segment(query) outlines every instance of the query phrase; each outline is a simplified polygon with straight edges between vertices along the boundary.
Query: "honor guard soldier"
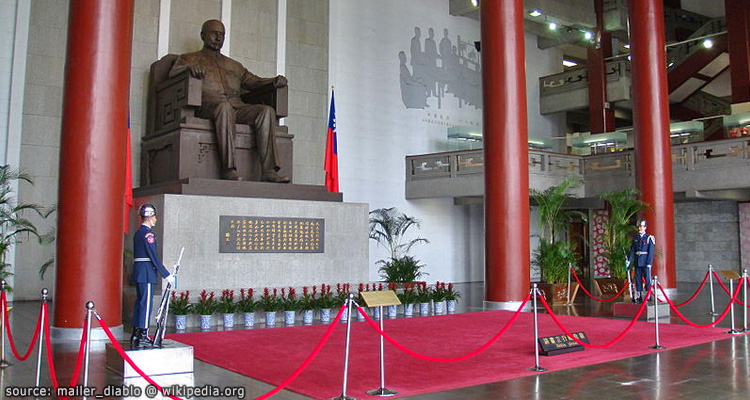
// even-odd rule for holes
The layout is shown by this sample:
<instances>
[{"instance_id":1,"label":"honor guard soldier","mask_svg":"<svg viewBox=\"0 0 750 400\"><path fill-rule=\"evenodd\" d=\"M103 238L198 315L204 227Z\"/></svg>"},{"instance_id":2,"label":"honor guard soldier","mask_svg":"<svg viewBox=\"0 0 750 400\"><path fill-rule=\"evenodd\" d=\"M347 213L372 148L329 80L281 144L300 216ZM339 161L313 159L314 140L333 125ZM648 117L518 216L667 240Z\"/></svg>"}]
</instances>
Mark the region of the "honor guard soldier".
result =
<instances>
[{"instance_id":1,"label":"honor guard soldier","mask_svg":"<svg viewBox=\"0 0 750 400\"><path fill-rule=\"evenodd\" d=\"M635 301L638 305L643 302L643 283L645 280L645 290L648 291L651 286L651 270L654 257L655 245L655 237L646 233L647 225L647 220L640 220L638 223L638 234L633 240L627 260L626 264L629 270L631 264L634 263L635 267L635 272L634 276L636 292Z\"/></svg>"},{"instance_id":2,"label":"honor guard soldier","mask_svg":"<svg viewBox=\"0 0 750 400\"><path fill-rule=\"evenodd\" d=\"M150 343L148 335L152 306L152 285L158 283L157 274L168 280L173 281L173 277L164 266L157 255L157 245L155 235L151 229L157 224L156 208L150 204L144 204L138 209L142 224L133 236L134 248L134 265L130 281L136 285L137 296L134 306L132 321L132 332L130 340L131 348L137 348L142 345L146 345Z\"/></svg>"}]
</instances>

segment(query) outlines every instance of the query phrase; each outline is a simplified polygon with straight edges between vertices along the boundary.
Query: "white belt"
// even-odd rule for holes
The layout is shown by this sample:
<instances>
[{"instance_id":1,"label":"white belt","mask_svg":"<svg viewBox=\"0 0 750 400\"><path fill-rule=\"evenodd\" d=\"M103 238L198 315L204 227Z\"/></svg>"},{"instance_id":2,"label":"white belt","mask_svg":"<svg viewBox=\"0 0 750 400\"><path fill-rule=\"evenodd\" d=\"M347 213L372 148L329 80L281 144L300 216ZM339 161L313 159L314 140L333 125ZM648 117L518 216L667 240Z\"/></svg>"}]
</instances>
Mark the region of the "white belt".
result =
<instances>
[{"instance_id":1,"label":"white belt","mask_svg":"<svg viewBox=\"0 0 750 400\"><path fill-rule=\"evenodd\" d=\"M645 255L649 253L647 252L637 252L634 254L639 255Z\"/></svg>"},{"instance_id":2,"label":"white belt","mask_svg":"<svg viewBox=\"0 0 750 400\"><path fill-rule=\"evenodd\" d=\"M149 262L152 260L149 258L136 258L135 257L134 262Z\"/></svg>"}]
</instances>

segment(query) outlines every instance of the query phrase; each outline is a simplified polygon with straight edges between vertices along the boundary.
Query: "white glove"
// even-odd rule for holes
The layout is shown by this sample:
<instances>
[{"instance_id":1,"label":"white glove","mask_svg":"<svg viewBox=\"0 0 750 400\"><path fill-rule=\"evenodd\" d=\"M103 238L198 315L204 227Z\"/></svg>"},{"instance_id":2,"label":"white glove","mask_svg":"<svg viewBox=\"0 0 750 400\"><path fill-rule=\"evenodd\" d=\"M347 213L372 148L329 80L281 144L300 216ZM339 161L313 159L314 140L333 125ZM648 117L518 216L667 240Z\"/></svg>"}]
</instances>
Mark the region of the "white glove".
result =
<instances>
[{"instance_id":1,"label":"white glove","mask_svg":"<svg viewBox=\"0 0 750 400\"><path fill-rule=\"evenodd\" d=\"M628 260L626 260L626 269L630 269L629 268L631 262Z\"/></svg>"},{"instance_id":2,"label":"white glove","mask_svg":"<svg viewBox=\"0 0 750 400\"><path fill-rule=\"evenodd\" d=\"M175 280L175 275L173 274L169 274L165 279L168 283L173 284L174 284Z\"/></svg>"}]
</instances>

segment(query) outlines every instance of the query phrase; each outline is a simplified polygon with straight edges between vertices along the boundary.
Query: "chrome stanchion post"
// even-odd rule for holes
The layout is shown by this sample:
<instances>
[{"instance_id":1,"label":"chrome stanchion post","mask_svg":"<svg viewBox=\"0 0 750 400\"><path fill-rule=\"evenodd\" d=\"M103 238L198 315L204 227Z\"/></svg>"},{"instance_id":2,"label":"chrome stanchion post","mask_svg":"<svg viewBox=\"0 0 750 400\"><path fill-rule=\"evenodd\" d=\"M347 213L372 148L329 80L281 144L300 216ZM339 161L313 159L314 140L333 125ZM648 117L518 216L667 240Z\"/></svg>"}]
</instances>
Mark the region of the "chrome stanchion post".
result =
<instances>
[{"instance_id":1,"label":"chrome stanchion post","mask_svg":"<svg viewBox=\"0 0 750 400\"><path fill-rule=\"evenodd\" d=\"M537 297L539 294L538 285L534 282L531 292L533 300L534 327L535 354L535 366L528 369L530 371L542 372L547 370L546 368L542 368L539 364L539 357L538 322L537 301Z\"/></svg>"},{"instance_id":2,"label":"chrome stanchion post","mask_svg":"<svg viewBox=\"0 0 750 400\"><path fill-rule=\"evenodd\" d=\"M5 343L6 331L7 327L5 326L6 320L7 304L6 303L0 305L2 309L0 312L0 326L2 327L0 335L0 368L6 368L14 364L5 359ZM5 279L0 279L0 292L5 292L6 287L6 283Z\"/></svg>"},{"instance_id":3,"label":"chrome stanchion post","mask_svg":"<svg viewBox=\"0 0 750 400\"><path fill-rule=\"evenodd\" d=\"M715 311L714 295L713 278L713 266L709 264L708 268L709 278L710 295L711 301L711 309L709 313L707 314L712 315L718 315Z\"/></svg>"},{"instance_id":4,"label":"chrome stanchion post","mask_svg":"<svg viewBox=\"0 0 750 400\"><path fill-rule=\"evenodd\" d=\"M568 274L567 281L568 279L567 286L567 299L566 306L572 306L571 301L570 295L571 285L571 279L572 263L569 263Z\"/></svg>"},{"instance_id":5,"label":"chrome stanchion post","mask_svg":"<svg viewBox=\"0 0 750 400\"><path fill-rule=\"evenodd\" d=\"M648 348L655 349L666 349L666 347L660 345L659 338L659 319L658 308L659 302L658 297L656 294L659 289L658 277L654 275L653 280L651 294L654 298L654 308L655 330L655 345ZM648 303L648 298L643 302Z\"/></svg>"},{"instance_id":6,"label":"chrome stanchion post","mask_svg":"<svg viewBox=\"0 0 750 400\"><path fill-rule=\"evenodd\" d=\"M399 392L391 390L385 387L385 373L384 350L384 339L382 335L378 335L380 336L380 388L367 391L366 393L373 396L386 397L393 396ZM383 305L379 306L379 326L381 331L384 331L384 322Z\"/></svg>"},{"instance_id":7,"label":"chrome stanchion post","mask_svg":"<svg viewBox=\"0 0 750 400\"><path fill-rule=\"evenodd\" d=\"M352 312L354 301L354 293L349 293L346 303L348 314L346 330L346 340L344 358L343 383L342 384L342 393L340 396L330 399L333 400L357 400L354 398L346 396L347 383L350 340L351 322L353 318Z\"/></svg>"},{"instance_id":8,"label":"chrome stanchion post","mask_svg":"<svg viewBox=\"0 0 750 400\"><path fill-rule=\"evenodd\" d=\"M743 283L743 304L744 302L743 311L744 315L743 316L743 332L748 332L748 319L747 310L748 309L747 296L748 271L748 270L744 268L742 277Z\"/></svg>"},{"instance_id":9,"label":"chrome stanchion post","mask_svg":"<svg viewBox=\"0 0 750 400\"><path fill-rule=\"evenodd\" d=\"M36 375L35 386L40 388L40 381L41 367L44 338L46 315L44 307L47 301L48 291L47 287L41 290L42 298L42 306L40 322L40 329L38 337L38 342L39 340L37 359Z\"/></svg>"},{"instance_id":10,"label":"chrome stanchion post","mask_svg":"<svg viewBox=\"0 0 750 400\"><path fill-rule=\"evenodd\" d=\"M743 332L740 330L735 329L735 325L734 304L733 300L734 298L734 293L733 280L729 278L730 288L730 307L731 329L725 333L734 334L738 334Z\"/></svg>"},{"instance_id":11,"label":"chrome stanchion post","mask_svg":"<svg viewBox=\"0 0 750 400\"><path fill-rule=\"evenodd\" d=\"M83 386L88 387L89 368L90 354L91 332L91 324L92 314L95 312L94 307L95 305L93 301L88 301L85 306L87 310L86 317L86 339L84 357L84 373ZM87 397L83 397L83 400L86 400Z\"/></svg>"}]
</instances>

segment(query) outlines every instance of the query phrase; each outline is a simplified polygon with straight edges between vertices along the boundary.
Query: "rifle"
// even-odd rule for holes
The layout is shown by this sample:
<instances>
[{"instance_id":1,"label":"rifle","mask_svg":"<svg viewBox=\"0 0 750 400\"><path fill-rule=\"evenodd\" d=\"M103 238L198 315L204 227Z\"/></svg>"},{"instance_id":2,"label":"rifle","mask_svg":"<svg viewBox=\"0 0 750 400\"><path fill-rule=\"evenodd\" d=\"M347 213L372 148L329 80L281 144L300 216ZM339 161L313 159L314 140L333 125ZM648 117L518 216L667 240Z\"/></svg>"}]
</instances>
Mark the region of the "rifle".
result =
<instances>
[{"instance_id":1,"label":"rifle","mask_svg":"<svg viewBox=\"0 0 750 400\"><path fill-rule=\"evenodd\" d=\"M631 298L631 302L635 303L636 302L634 297L633 296L633 291L634 293L633 283L631 279L631 277L628 260L626 255L625 259L626 267L626 273L628 281L628 284L629 294Z\"/></svg>"},{"instance_id":2,"label":"rifle","mask_svg":"<svg viewBox=\"0 0 750 400\"><path fill-rule=\"evenodd\" d=\"M162 342L166 333L167 320L170 298L172 291L172 283L167 281L160 303L158 311L155 318L157 326L152 343L153 347L162 347ZM182 247L177 263L173 266L172 274L176 277L180 267L180 263L185 249L186 248Z\"/></svg>"}]
</instances>

